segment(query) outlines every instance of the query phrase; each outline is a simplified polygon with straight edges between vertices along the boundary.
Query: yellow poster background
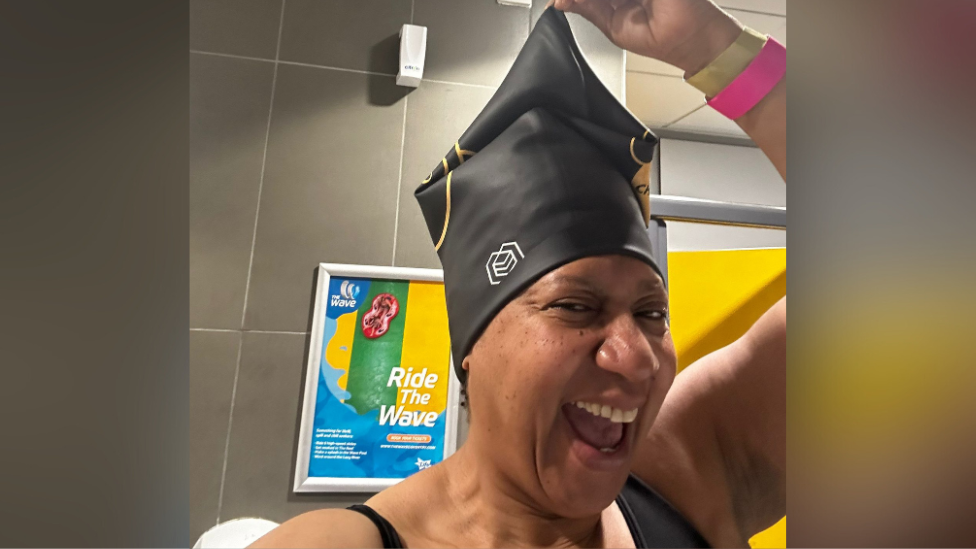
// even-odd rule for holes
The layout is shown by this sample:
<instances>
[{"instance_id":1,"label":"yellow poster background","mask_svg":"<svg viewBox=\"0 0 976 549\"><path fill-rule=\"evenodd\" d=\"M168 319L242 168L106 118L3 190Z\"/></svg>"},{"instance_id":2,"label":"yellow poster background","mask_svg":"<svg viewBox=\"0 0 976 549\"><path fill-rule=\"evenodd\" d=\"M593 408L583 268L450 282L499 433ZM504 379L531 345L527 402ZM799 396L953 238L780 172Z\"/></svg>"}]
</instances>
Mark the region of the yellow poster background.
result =
<instances>
[{"instance_id":1,"label":"yellow poster background","mask_svg":"<svg viewBox=\"0 0 976 549\"><path fill-rule=\"evenodd\" d=\"M411 281L409 289L406 322L404 330L401 365L405 369L413 368L417 373L426 367L428 374L437 374L437 386L446 388L449 382L450 370L450 340L444 288L443 283ZM448 391L439 389L432 392L430 401L426 405L418 404L403 404L406 410L417 412L435 412L439 414L446 412ZM400 405L402 395L398 392L397 401Z\"/></svg>"},{"instance_id":2,"label":"yellow poster background","mask_svg":"<svg viewBox=\"0 0 976 549\"><path fill-rule=\"evenodd\" d=\"M683 252L669 252L668 257L668 276L670 284L671 329L678 356L678 372L705 355L734 341L745 333L758 318L786 293L786 249L757 249ZM749 539L750 546L756 548L786 548L786 521L785 517L775 525Z\"/></svg>"}]
</instances>

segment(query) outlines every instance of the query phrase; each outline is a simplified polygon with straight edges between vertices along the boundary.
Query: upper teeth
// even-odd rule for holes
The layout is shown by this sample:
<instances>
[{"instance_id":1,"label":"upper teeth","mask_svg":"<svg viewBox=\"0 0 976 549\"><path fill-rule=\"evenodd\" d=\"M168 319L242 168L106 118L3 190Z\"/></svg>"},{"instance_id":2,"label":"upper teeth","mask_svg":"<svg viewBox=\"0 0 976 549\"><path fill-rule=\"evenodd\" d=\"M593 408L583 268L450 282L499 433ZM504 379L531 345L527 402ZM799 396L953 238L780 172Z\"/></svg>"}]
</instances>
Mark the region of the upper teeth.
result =
<instances>
[{"instance_id":1,"label":"upper teeth","mask_svg":"<svg viewBox=\"0 0 976 549\"><path fill-rule=\"evenodd\" d=\"M587 411L594 415L610 419L611 422L620 423L628 423L633 422L636 418L638 413L638 409L624 410L606 405L579 401L574 403L578 407Z\"/></svg>"}]
</instances>

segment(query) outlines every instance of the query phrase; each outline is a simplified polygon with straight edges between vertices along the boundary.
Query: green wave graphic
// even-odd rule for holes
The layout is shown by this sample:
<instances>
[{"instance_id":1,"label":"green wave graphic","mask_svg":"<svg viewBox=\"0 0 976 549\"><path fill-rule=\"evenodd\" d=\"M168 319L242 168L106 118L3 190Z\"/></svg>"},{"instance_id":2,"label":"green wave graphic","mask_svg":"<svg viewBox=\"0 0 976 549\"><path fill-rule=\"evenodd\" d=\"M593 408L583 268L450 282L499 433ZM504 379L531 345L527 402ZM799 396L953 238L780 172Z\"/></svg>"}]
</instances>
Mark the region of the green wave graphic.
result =
<instances>
[{"instance_id":1,"label":"green wave graphic","mask_svg":"<svg viewBox=\"0 0 976 549\"><path fill-rule=\"evenodd\" d=\"M400 365L401 360L409 281L383 280L373 280L370 285L369 293L360 304L354 336L346 390L352 395L344 402L354 407L358 414L364 414L383 405L391 406L396 404L397 386L386 387L392 369ZM399 302L399 312L391 322L388 331L377 339L366 338L362 331L362 317L371 309L374 297L383 293L393 294Z\"/></svg>"}]
</instances>

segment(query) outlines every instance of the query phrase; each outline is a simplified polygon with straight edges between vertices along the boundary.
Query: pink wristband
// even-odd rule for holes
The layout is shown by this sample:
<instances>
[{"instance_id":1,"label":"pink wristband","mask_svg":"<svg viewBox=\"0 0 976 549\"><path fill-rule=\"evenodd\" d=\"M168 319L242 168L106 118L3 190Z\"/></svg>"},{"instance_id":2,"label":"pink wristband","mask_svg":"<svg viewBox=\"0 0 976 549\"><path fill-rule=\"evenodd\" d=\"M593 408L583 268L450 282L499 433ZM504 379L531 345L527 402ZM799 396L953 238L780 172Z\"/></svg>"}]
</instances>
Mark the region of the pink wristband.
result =
<instances>
[{"instance_id":1,"label":"pink wristband","mask_svg":"<svg viewBox=\"0 0 976 549\"><path fill-rule=\"evenodd\" d=\"M786 68L786 48L770 36L760 52L743 72L728 86L706 103L730 119L734 120L744 115L769 93L785 74Z\"/></svg>"}]
</instances>

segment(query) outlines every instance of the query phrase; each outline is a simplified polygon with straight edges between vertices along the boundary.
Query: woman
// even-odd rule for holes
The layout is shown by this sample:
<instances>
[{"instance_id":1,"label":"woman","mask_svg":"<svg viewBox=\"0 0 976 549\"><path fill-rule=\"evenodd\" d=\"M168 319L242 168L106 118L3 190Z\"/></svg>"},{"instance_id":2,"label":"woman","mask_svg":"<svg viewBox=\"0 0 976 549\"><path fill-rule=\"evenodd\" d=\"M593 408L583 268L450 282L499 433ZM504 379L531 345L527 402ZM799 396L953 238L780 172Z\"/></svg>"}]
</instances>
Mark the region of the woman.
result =
<instances>
[{"instance_id":1,"label":"woman","mask_svg":"<svg viewBox=\"0 0 976 549\"><path fill-rule=\"evenodd\" d=\"M785 300L771 308L741 340L704 358L675 380L676 357L669 331L667 292L646 240L648 166L655 139L600 85L579 54L563 15L551 9L544 13L498 93L416 193L443 265L455 366L466 387L470 411L469 439L453 456L348 510L319 510L290 520L255 543L254 547L532 546L536 547L747 546L747 539L785 514ZM582 14L622 48L671 63L695 75L741 38L743 27L707 0L557 0L554 8ZM779 81L735 120L785 175L785 81Z\"/></svg>"}]
</instances>

